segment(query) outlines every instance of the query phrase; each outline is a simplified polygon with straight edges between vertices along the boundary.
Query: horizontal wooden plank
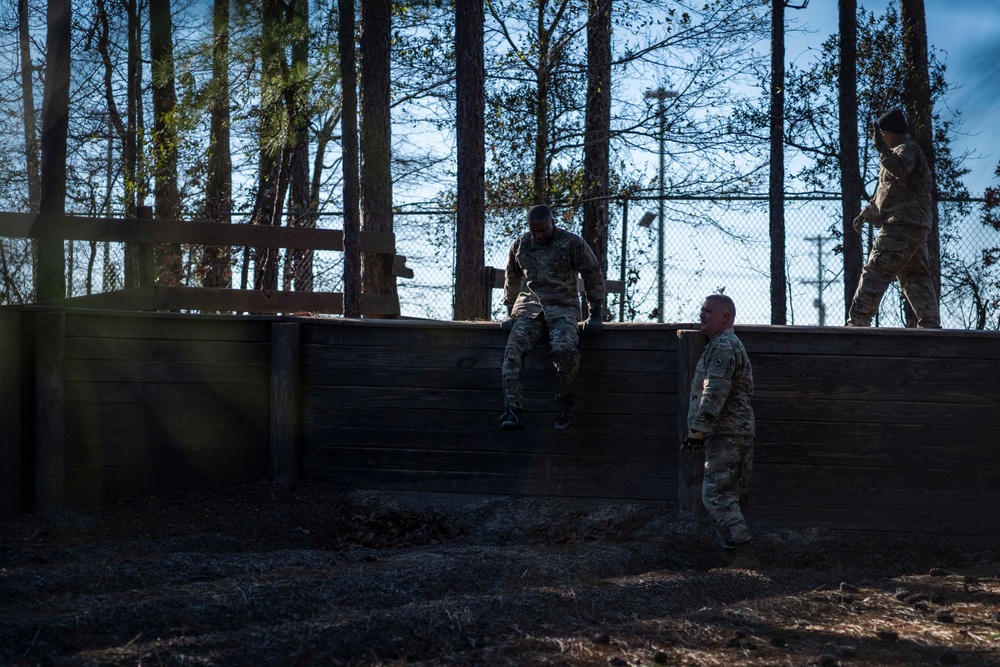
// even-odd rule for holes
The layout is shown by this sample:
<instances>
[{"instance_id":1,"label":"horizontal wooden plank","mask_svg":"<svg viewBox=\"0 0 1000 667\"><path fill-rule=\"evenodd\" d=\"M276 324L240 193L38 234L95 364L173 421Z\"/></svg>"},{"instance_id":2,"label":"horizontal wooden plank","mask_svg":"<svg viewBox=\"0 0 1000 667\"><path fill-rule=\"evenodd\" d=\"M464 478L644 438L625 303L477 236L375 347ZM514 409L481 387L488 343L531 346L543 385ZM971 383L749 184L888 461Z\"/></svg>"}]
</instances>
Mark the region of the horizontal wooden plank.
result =
<instances>
[{"instance_id":1,"label":"horizontal wooden plank","mask_svg":"<svg viewBox=\"0 0 1000 667\"><path fill-rule=\"evenodd\" d=\"M64 365L66 381L91 383L114 382L150 383L166 382L187 383L226 383L267 385L270 381L270 366L265 364L157 361L107 360L76 360L68 359Z\"/></svg>"},{"instance_id":2,"label":"horizontal wooden plank","mask_svg":"<svg viewBox=\"0 0 1000 667\"><path fill-rule=\"evenodd\" d=\"M405 347L485 348L503 350L509 337L501 331L499 322L462 323L402 321L395 327L378 325L374 323L332 318L303 320L302 339L303 345L323 345ZM657 328L632 325L606 324L602 333L595 336L581 336L580 348L584 350L620 350L653 351L671 355L676 355L677 343L675 329L663 324Z\"/></svg>"},{"instance_id":3,"label":"horizontal wooden plank","mask_svg":"<svg viewBox=\"0 0 1000 667\"><path fill-rule=\"evenodd\" d=\"M280 226L168 220L144 220L63 215L2 213L0 215L0 236L20 238L47 238L71 240L149 243L185 243L199 245L271 247L339 251L344 250L344 232L340 230ZM395 254L395 238L391 232L361 231L358 238L362 252Z\"/></svg>"},{"instance_id":4,"label":"horizontal wooden plank","mask_svg":"<svg viewBox=\"0 0 1000 667\"><path fill-rule=\"evenodd\" d=\"M844 327L837 328L791 327L736 327L736 332L745 346L752 361L756 354L786 354L805 355L809 357L828 355L860 357L875 357L908 359L929 358L1000 360L1000 332L977 332L950 330L863 329Z\"/></svg>"},{"instance_id":5,"label":"horizontal wooden plank","mask_svg":"<svg viewBox=\"0 0 1000 667\"><path fill-rule=\"evenodd\" d=\"M561 476L568 474L593 478L611 478L630 479L641 485L644 480L653 479L676 486L676 457L641 458L633 456L607 455L570 455L510 452L416 450L398 448L356 448L342 447L323 451L309 450L307 456L313 459L307 469L325 466L333 468L442 473L453 472L489 475Z\"/></svg>"},{"instance_id":6,"label":"horizontal wooden plank","mask_svg":"<svg viewBox=\"0 0 1000 667\"><path fill-rule=\"evenodd\" d=\"M164 403L186 405L198 403L223 403L244 404L259 401L262 395L269 398L268 385L225 383L185 383L167 382L147 383L113 382L92 383L68 382L66 386L67 403L87 404L92 403Z\"/></svg>"},{"instance_id":7,"label":"horizontal wooden plank","mask_svg":"<svg viewBox=\"0 0 1000 667\"><path fill-rule=\"evenodd\" d=\"M945 404L995 405L1000 404L1000 385L993 381L978 381L970 378L977 376L968 371L969 380L962 382L948 382L884 380L877 376L868 377L860 374L857 378L818 378L805 380L765 376L761 381L759 373L755 375L755 398L784 400L791 403L828 401L827 405L834 409L833 404L841 400L892 403L903 401L918 403Z\"/></svg>"},{"instance_id":8,"label":"horizontal wooden plank","mask_svg":"<svg viewBox=\"0 0 1000 667\"><path fill-rule=\"evenodd\" d=\"M328 450L363 447L370 448L429 450L440 452L521 453L546 455L599 456L619 456L638 459L656 459L661 466L677 466L677 438L630 435L626 438L599 434L574 428L565 436L557 438L538 430L527 429L518 431L500 432L496 427L499 421L494 421L490 431L467 431L394 429L378 424L357 428L311 425L305 439L305 450L318 457Z\"/></svg>"},{"instance_id":9,"label":"horizontal wooden plank","mask_svg":"<svg viewBox=\"0 0 1000 667\"><path fill-rule=\"evenodd\" d=\"M959 425L890 423L876 425L856 423L841 423L833 427L828 423L784 420L758 420L755 460L768 464L854 466L908 468L917 467L937 469L1000 469L1000 449L995 443L1000 442L1000 426L988 427Z\"/></svg>"},{"instance_id":10,"label":"horizontal wooden plank","mask_svg":"<svg viewBox=\"0 0 1000 667\"><path fill-rule=\"evenodd\" d=\"M305 345L302 350L303 360L307 367L313 365L389 368L484 368L493 369L499 372L504 352L499 349L402 347ZM583 350L581 356L581 367L592 371L641 372L668 373L676 370L676 355L645 351L605 350L590 354ZM547 348L537 347L528 354L525 361L525 368L553 368Z\"/></svg>"},{"instance_id":11,"label":"horizontal wooden plank","mask_svg":"<svg viewBox=\"0 0 1000 667\"><path fill-rule=\"evenodd\" d=\"M460 438L465 431L486 432L497 431L502 410L502 400L498 395L494 407L484 406L477 410L441 410L406 408L391 409L357 406L346 409L334 403L305 401L303 408L303 438L312 438L316 428L368 428L378 423L388 429L401 430L450 431ZM670 415L648 416L596 414L580 410L575 413L572 428L562 432L554 431L552 424L556 411L554 399L546 410L525 409L524 426L526 431L544 433L546 437L559 437L572 440L577 434L600 435L621 440L631 437L662 436L667 441L677 430L677 417ZM322 431L324 438L335 438L329 431Z\"/></svg>"},{"instance_id":12,"label":"horizontal wooden plank","mask_svg":"<svg viewBox=\"0 0 1000 667\"><path fill-rule=\"evenodd\" d=\"M501 390L501 373L494 369L413 369L338 367L307 365L303 370L303 384L334 387L404 387L417 388ZM660 394L663 401L676 400L670 397L676 392L676 375L671 373L618 372L606 370L591 370L583 367L576 378L579 391L600 391L612 394ZM556 374L553 368L526 369L522 377L525 386L546 387L554 391L557 383Z\"/></svg>"},{"instance_id":13,"label":"horizontal wooden plank","mask_svg":"<svg viewBox=\"0 0 1000 667\"><path fill-rule=\"evenodd\" d=\"M66 314L66 337L113 338L171 340L199 340L225 342L270 342L270 322L233 316L204 318L188 315L136 313L126 314Z\"/></svg>"},{"instance_id":14,"label":"horizontal wooden plank","mask_svg":"<svg viewBox=\"0 0 1000 667\"><path fill-rule=\"evenodd\" d=\"M853 380L874 379L884 382L933 382L937 383L979 381L1000 376L1000 360L979 359L965 360L946 358L861 357L825 354L811 354L806 362L799 354L754 354L751 360L756 378L769 381L779 378L787 378L814 381L849 379ZM897 391L906 389L897 386Z\"/></svg>"},{"instance_id":15,"label":"horizontal wooden plank","mask_svg":"<svg viewBox=\"0 0 1000 667\"><path fill-rule=\"evenodd\" d=\"M788 399L781 398L771 398L757 395L753 402L755 414L758 418L766 420L792 419L837 424L842 423L897 424L901 423L920 424L946 424L956 426L973 425L991 427L1000 425L1000 415L994 405L933 404L899 401L895 402L851 401L844 400L834 401L815 400L798 402L794 406L794 411L790 411Z\"/></svg>"},{"instance_id":16,"label":"horizontal wooden plank","mask_svg":"<svg viewBox=\"0 0 1000 667\"><path fill-rule=\"evenodd\" d=\"M98 461L79 462L78 465L133 465L128 463L134 456L137 465L151 455L154 450L172 451L179 454L186 451L194 453L213 448L228 450L240 447L247 447L266 452L268 443L268 425L256 423L236 424L146 424L144 428L123 428L118 424L96 424L90 423L67 431L66 439L67 455L74 448L79 456L98 457ZM108 452L117 451L123 458L112 457L106 460L101 450Z\"/></svg>"},{"instance_id":17,"label":"horizontal wooden plank","mask_svg":"<svg viewBox=\"0 0 1000 667\"><path fill-rule=\"evenodd\" d=\"M66 409L66 426L84 428L94 425L109 429L119 428L131 433L141 427L154 425L160 428L170 428L176 425L242 424L264 426L269 422L268 410L269 396L267 391L245 397L243 401L216 402L192 401L187 403L95 402L68 402Z\"/></svg>"},{"instance_id":18,"label":"horizontal wooden plank","mask_svg":"<svg viewBox=\"0 0 1000 667\"><path fill-rule=\"evenodd\" d=\"M367 407L391 411L406 408L445 411L463 411L502 403L502 393L490 390L390 387L330 387L308 386L303 388L302 397L304 405L329 406L339 410ZM676 407L671 405L668 396L648 393L611 394L597 388L579 386L575 406L576 411L597 415L633 415L645 418L676 414ZM554 386L547 391L534 391L526 384L524 393L525 409L541 409L555 402Z\"/></svg>"},{"instance_id":19,"label":"horizontal wooden plank","mask_svg":"<svg viewBox=\"0 0 1000 667\"><path fill-rule=\"evenodd\" d=\"M618 500L646 500L666 503L669 508L676 502L676 486L673 480L644 479L638 480L609 477L596 473L592 476L555 476L480 474L472 474L457 472L435 472L331 468L309 470L309 478L316 481L344 485L354 488L390 491L414 491L418 492L583 498Z\"/></svg>"},{"instance_id":20,"label":"horizontal wooden plank","mask_svg":"<svg viewBox=\"0 0 1000 667\"><path fill-rule=\"evenodd\" d=\"M819 526L842 531L914 535L979 537L997 538L995 526L1000 525L1000 514L983 513L957 514L949 512L884 511L867 509L852 509L801 508L793 506L782 506L752 505L749 514L752 522L767 526L790 528L813 528Z\"/></svg>"},{"instance_id":21,"label":"horizontal wooden plank","mask_svg":"<svg viewBox=\"0 0 1000 667\"><path fill-rule=\"evenodd\" d=\"M149 467L156 469L173 466L189 466L195 470L244 466L248 460L263 466L268 458L266 427L263 432L263 439L249 440L240 443L235 439L229 440L230 444L220 445L218 441L203 444L182 440L172 445L163 444L137 443L133 446L125 442L95 442L90 445L80 444L79 440L67 442L66 455L67 468L111 467L116 468L142 468Z\"/></svg>"},{"instance_id":22,"label":"horizontal wooden plank","mask_svg":"<svg viewBox=\"0 0 1000 667\"><path fill-rule=\"evenodd\" d=\"M245 342L202 340L169 340L87 337L68 337L66 341L66 360L117 360L122 361L167 360L180 363L193 363L204 362L227 363L269 364L270 346L265 342Z\"/></svg>"},{"instance_id":23,"label":"horizontal wooden plank","mask_svg":"<svg viewBox=\"0 0 1000 667\"><path fill-rule=\"evenodd\" d=\"M864 506L864 502L857 497L875 490L894 491L901 494L936 491L991 494L1000 502L1000 470L951 469L947 470L916 468L899 469L888 467L808 466L754 464L753 481L759 486L766 486L772 493L785 488L790 495L811 493L810 489L823 486L841 490L837 496L829 496L830 504L820 506Z\"/></svg>"}]
</instances>

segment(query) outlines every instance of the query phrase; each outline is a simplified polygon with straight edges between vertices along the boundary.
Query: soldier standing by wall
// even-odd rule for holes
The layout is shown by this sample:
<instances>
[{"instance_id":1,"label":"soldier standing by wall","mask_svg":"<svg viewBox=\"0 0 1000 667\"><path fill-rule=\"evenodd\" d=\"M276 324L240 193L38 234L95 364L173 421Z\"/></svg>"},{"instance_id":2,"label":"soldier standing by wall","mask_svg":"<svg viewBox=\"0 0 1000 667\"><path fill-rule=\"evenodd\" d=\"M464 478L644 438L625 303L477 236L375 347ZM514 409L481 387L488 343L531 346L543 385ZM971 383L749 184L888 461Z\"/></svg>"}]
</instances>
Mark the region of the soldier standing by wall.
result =
<instances>
[{"instance_id":1,"label":"soldier standing by wall","mask_svg":"<svg viewBox=\"0 0 1000 667\"><path fill-rule=\"evenodd\" d=\"M552 212L548 206L538 205L530 209L528 217L529 231L514 241L510 248L505 272L504 301L508 314L502 325L509 335L502 363L502 377L505 411L501 419L501 430L521 429L523 407L521 377L525 355L548 332L551 357L556 369L559 382L557 401L559 406L554 428L562 431L572 424L575 394L575 382L580 360L578 323L581 314L576 275L583 278L590 316L583 326L586 332L600 332L605 291L603 272L592 250L581 237L555 226Z\"/></svg>"},{"instance_id":2,"label":"soldier standing by wall","mask_svg":"<svg viewBox=\"0 0 1000 667\"><path fill-rule=\"evenodd\" d=\"M927 240L933 224L933 177L926 158L917 143L909 136L902 110L894 109L881 116L873 125L873 140L880 159L879 182L871 201L852 224L859 234L867 221L880 228L849 310L847 326L869 326L887 287L894 278L898 279L904 295L917 317L917 326L921 328L940 328L938 297L930 273Z\"/></svg>"},{"instance_id":3,"label":"soldier standing by wall","mask_svg":"<svg viewBox=\"0 0 1000 667\"><path fill-rule=\"evenodd\" d=\"M713 294L705 298L700 314L701 330L710 339L698 362L691 385L688 418L689 433L682 447L705 446L705 469L702 493L703 503L725 539L725 547L733 567L756 568L759 564L751 544L751 537L744 515L752 470L755 421L752 405L753 385L751 365L744 347L734 332L735 306L731 298L721 294Z\"/></svg>"}]
</instances>

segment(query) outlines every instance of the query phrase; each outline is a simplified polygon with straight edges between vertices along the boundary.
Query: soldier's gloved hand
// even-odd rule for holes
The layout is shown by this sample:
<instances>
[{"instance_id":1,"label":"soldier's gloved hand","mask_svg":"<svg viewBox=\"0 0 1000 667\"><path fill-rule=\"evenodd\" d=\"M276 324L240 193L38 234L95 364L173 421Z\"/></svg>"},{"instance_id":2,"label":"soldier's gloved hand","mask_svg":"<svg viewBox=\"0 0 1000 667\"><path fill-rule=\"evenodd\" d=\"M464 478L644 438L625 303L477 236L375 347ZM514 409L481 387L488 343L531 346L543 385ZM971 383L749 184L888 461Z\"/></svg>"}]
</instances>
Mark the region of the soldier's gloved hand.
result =
<instances>
[{"instance_id":1,"label":"soldier's gloved hand","mask_svg":"<svg viewBox=\"0 0 1000 667\"><path fill-rule=\"evenodd\" d=\"M854 219L852 224L854 229L860 234L862 232L863 228L865 222L864 213L860 214Z\"/></svg>"},{"instance_id":2,"label":"soldier's gloved hand","mask_svg":"<svg viewBox=\"0 0 1000 667\"><path fill-rule=\"evenodd\" d=\"M599 304L595 305L591 305L588 319L582 323L582 331L586 334L597 334L601 333L603 328L602 305Z\"/></svg>"},{"instance_id":3,"label":"soldier's gloved hand","mask_svg":"<svg viewBox=\"0 0 1000 667\"><path fill-rule=\"evenodd\" d=\"M887 151L888 147L882 135L877 121L873 121L872 137L876 150L880 153Z\"/></svg>"}]
</instances>

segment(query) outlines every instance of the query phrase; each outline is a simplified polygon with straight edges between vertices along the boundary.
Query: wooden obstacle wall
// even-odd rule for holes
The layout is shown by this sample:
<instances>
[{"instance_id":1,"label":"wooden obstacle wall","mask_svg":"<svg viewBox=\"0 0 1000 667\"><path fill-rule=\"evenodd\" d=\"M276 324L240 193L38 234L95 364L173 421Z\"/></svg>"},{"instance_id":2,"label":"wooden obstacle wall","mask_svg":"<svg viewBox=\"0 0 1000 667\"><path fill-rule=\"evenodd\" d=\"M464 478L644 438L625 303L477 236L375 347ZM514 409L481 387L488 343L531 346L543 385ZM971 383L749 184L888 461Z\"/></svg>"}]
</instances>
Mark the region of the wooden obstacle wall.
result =
<instances>
[{"instance_id":1,"label":"wooden obstacle wall","mask_svg":"<svg viewBox=\"0 0 1000 667\"><path fill-rule=\"evenodd\" d=\"M485 323L101 313L39 308L0 309L0 515L185 490L221 488L269 477L287 483L303 477L359 488L418 493L534 495L661 502L698 512L702 459L678 454L690 369L706 342L688 326L648 324L607 325L604 335L583 339L576 422L568 432L553 430L556 380L544 345L527 357L525 430L506 434L497 430L502 407L500 368L505 338L496 323ZM751 497L751 518L770 525L999 538L1000 530L1000 333L990 332L886 330L789 327L737 327L755 368L758 437Z\"/></svg>"}]
</instances>

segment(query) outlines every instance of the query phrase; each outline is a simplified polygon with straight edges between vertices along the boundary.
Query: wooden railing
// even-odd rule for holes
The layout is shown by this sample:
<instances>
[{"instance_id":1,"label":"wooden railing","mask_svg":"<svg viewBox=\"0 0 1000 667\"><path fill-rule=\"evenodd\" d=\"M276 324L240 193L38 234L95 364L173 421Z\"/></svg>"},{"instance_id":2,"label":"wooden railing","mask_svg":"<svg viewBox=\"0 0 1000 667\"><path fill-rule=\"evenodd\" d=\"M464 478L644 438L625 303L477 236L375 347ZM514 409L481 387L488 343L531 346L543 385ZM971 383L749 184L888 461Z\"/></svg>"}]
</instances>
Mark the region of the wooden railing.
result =
<instances>
[{"instance_id":1,"label":"wooden railing","mask_svg":"<svg viewBox=\"0 0 1000 667\"><path fill-rule=\"evenodd\" d=\"M48 301L45 305L116 310L189 310L270 313L312 312L334 314L343 314L343 294L339 292L313 292L165 286L155 284L152 247L156 243L180 243L192 245L344 251L344 232L337 230L151 219L150 207L141 207L137 219L10 213L0 211L0 236L4 237L82 241L138 243L139 287ZM363 231L358 235L362 253L387 254L393 256L393 276L411 278L414 272L405 266L405 257L396 254L394 233ZM362 315L400 315L397 293L363 293L361 303Z\"/></svg>"}]
</instances>

